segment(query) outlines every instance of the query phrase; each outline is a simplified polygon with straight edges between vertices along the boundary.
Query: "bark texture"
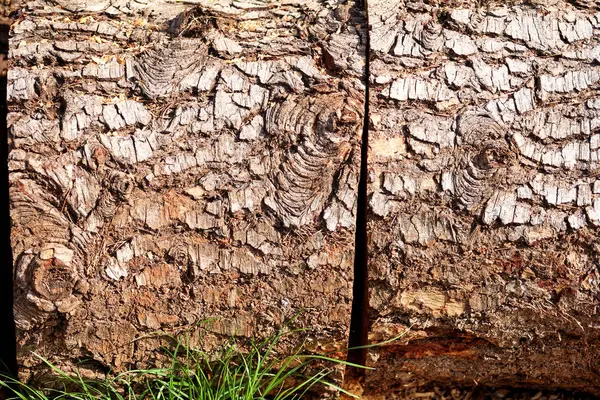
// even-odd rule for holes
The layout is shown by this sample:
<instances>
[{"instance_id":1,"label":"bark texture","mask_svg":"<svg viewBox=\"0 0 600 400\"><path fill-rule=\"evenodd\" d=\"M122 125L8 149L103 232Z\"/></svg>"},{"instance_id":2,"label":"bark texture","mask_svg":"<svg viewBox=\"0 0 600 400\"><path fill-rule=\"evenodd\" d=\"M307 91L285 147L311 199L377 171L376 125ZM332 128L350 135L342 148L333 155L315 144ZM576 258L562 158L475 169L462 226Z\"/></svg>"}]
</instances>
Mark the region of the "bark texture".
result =
<instances>
[{"instance_id":1,"label":"bark texture","mask_svg":"<svg viewBox=\"0 0 600 400\"><path fill-rule=\"evenodd\" d=\"M344 348L348 335L361 137L365 95L366 36L362 5L352 2L316 0L168 2L164 0L33 0L13 27L8 80L12 240L15 262L15 314L19 337L19 361L26 375L36 366L32 348L64 369L83 359L95 360L93 371L108 366L118 369L152 360L160 340L139 338L158 330L176 333L210 317L219 317L204 335L207 347L217 336L262 336L296 313L315 350ZM367 7L370 27L368 224L370 340L386 340L411 327L407 336L391 345L369 349L367 391L424 382L557 387L600 393L600 327L597 322L600 297L600 173L600 13L592 0L510 2L370 0Z\"/></svg>"},{"instance_id":2,"label":"bark texture","mask_svg":"<svg viewBox=\"0 0 600 400\"><path fill-rule=\"evenodd\" d=\"M368 362L378 370L367 372L367 382L372 388L413 381L459 382L467 384L561 387L600 392L600 328L598 320L600 246L598 240L600 221L600 92L600 17L594 1L511 2L507 5L476 1L424 2L406 0L370 0L368 9L371 55L370 63L369 192L369 296L370 336L373 341L390 338L411 327L409 334L393 345L371 350Z\"/></svg>"},{"instance_id":3,"label":"bark texture","mask_svg":"<svg viewBox=\"0 0 600 400\"><path fill-rule=\"evenodd\" d=\"M30 353L33 349L64 369L84 358L118 369L151 359L159 341L136 339L155 331L179 332L208 318L219 317L204 335L261 337L300 311L297 325L304 327L315 350L343 348L347 342L352 292L354 232L364 99L364 15L353 2L321 1L198 1L193 3L135 0L38 0L28 3L27 10L12 30L8 83L12 241L15 260L15 314L19 340L19 362L25 374L37 363Z\"/></svg>"}]
</instances>

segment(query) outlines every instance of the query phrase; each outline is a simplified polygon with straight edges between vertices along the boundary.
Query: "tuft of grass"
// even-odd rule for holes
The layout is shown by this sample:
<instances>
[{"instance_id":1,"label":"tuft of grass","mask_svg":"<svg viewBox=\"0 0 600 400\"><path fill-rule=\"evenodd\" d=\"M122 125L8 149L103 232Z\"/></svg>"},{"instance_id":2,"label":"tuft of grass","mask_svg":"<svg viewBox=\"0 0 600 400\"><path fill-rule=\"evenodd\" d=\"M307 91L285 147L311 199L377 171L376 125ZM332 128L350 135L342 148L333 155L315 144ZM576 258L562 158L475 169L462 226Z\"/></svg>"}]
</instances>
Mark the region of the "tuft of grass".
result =
<instances>
[{"instance_id":1,"label":"tuft of grass","mask_svg":"<svg viewBox=\"0 0 600 400\"><path fill-rule=\"evenodd\" d=\"M33 387L7 376L0 376L0 387L8 391L10 400L95 400L99 399L114 400L283 400L301 399L316 385L357 398L337 385L329 377L336 367L345 366L360 368L366 367L323 355L301 354L302 348L292 355L283 357L276 352L276 346L284 334L280 332L261 342L251 342L244 351L235 339L230 339L214 353L209 354L191 347L181 340L176 340L174 348L167 350L170 361L169 366L142 370L132 370L117 374L108 374L104 380L87 380L79 373L67 374L42 357L37 355L53 373L54 379L48 387L40 388Z\"/></svg>"}]
</instances>

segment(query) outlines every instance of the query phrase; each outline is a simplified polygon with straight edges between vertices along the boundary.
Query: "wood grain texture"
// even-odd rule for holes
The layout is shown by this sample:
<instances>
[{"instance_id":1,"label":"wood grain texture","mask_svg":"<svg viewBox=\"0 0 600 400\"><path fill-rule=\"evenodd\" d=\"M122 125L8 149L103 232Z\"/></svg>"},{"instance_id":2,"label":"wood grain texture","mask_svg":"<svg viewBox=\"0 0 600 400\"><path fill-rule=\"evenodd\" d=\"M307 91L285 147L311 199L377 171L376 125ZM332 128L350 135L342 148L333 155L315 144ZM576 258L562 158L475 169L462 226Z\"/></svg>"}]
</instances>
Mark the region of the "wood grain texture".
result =
<instances>
[{"instance_id":1,"label":"wood grain texture","mask_svg":"<svg viewBox=\"0 0 600 400\"><path fill-rule=\"evenodd\" d=\"M33 349L60 367L69 368L82 359L91 359L90 372L101 366L122 369L152 361L159 339L136 340L154 331L179 332L212 317L218 317L202 336L209 346L214 337L264 337L300 311L296 326L308 328L305 337L314 350L344 348L348 338L353 274L353 245L364 99L364 16L355 3L323 1L201 1L183 4L160 1L132 1L42 0L29 2L25 14L12 28L10 59L12 64L8 77L12 241L15 260L15 312L19 342L19 362L24 376L34 371L37 363L29 352Z\"/></svg>"},{"instance_id":2,"label":"wood grain texture","mask_svg":"<svg viewBox=\"0 0 600 400\"><path fill-rule=\"evenodd\" d=\"M465 1L434 2L369 0L368 16L371 29L368 221L370 341L388 339L412 327L408 335L391 345L370 350L368 363L378 369L367 372L367 386L378 389L410 382L459 382L467 384L555 387L600 392L598 305L600 249L597 242L600 216L599 143L600 134L598 49L600 44L600 22L594 2L512 2L506 3Z\"/></svg>"}]
</instances>

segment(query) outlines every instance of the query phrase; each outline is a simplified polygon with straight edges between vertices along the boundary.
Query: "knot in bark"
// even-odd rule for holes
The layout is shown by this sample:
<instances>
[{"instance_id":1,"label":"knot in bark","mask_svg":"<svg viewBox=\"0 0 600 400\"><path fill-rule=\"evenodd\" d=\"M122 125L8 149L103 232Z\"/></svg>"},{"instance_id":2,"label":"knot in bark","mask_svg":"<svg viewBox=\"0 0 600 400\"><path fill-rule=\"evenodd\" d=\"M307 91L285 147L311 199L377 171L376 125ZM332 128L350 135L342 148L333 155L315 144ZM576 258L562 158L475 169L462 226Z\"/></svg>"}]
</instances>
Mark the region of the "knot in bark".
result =
<instances>
[{"instance_id":1,"label":"knot in bark","mask_svg":"<svg viewBox=\"0 0 600 400\"><path fill-rule=\"evenodd\" d=\"M513 162L515 158L505 137L505 129L491 117L485 113L474 111L463 113L458 119L457 127L459 155L457 169L454 173L454 186L457 205L468 210L477 210L491 194L493 187L497 182L494 178L499 171Z\"/></svg>"}]
</instances>

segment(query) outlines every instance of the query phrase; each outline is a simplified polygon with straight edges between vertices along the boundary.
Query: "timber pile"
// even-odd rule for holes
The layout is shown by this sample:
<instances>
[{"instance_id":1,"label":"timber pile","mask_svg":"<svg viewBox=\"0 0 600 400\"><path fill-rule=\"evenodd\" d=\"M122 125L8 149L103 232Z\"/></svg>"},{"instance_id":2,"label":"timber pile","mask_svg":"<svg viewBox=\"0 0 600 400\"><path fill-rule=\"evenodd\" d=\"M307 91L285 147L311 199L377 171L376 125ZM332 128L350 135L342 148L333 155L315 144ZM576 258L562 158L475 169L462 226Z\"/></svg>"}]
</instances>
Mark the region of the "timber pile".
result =
<instances>
[{"instance_id":1,"label":"timber pile","mask_svg":"<svg viewBox=\"0 0 600 400\"><path fill-rule=\"evenodd\" d=\"M594 0L495 3L470 1L370 0L365 7L356 0L190 0L184 3L165 0L31 0L11 30L8 84L11 205L18 357L23 376L34 376L39 363L29 354L32 348L67 371L84 358L91 377L108 366L119 370L153 361L161 339L138 339L158 330L177 334L212 316L218 320L195 332L208 348L224 336L261 337L303 310L296 321L314 351L343 351L349 334L360 165L367 166L368 303L366 307L370 343L387 340L411 328L408 334L391 345L369 349L366 362L377 370L365 373L364 392L409 398L477 398L484 393L453 388L452 384L570 389L600 394L600 326L597 322L600 297L600 173L600 14ZM561 399L563 395L498 390L484 394L493 398ZM368 155L361 160L361 139L366 102L368 106ZM419 389L430 381L449 389Z\"/></svg>"}]
</instances>

